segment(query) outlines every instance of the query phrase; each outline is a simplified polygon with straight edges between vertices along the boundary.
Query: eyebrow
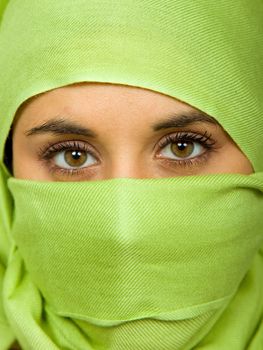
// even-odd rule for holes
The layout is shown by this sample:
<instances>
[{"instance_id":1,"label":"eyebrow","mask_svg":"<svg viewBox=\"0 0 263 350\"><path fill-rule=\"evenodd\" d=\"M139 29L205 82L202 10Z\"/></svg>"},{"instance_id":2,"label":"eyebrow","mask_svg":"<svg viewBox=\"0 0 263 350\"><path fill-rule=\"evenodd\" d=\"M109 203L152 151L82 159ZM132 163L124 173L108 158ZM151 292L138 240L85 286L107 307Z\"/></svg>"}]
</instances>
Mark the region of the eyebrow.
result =
<instances>
[{"instance_id":1,"label":"eyebrow","mask_svg":"<svg viewBox=\"0 0 263 350\"><path fill-rule=\"evenodd\" d=\"M191 112L180 114L172 114L168 119L164 121L160 121L159 123L151 125L154 131L158 131L163 129L174 128L180 128L185 127L198 122L214 124L214 125L218 125L218 122L212 117L201 111L189 111Z\"/></svg>"},{"instance_id":2,"label":"eyebrow","mask_svg":"<svg viewBox=\"0 0 263 350\"><path fill-rule=\"evenodd\" d=\"M96 133L90 129L82 126L75 122L69 121L63 118L54 118L38 126L31 128L24 133L29 136L47 133L52 133L56 135L67 135L72 134L95 138L98 137ZM171 128L181 128L198 122L209 123L216 125L218 125L217 121L212 117L203 112L199 111L192 111L187 113L181 114L173 114L167 119L163 121L158 122L152 125L152 129L155 131Z\"/></svg>"},{"instance_id":3,"label":"eyebrow","mask_svg":"<svg viewBox=\"0 0 263 350\"><path fill-rule=\"evenodd\" d=\"M97 137L96 133L90 129L89 129L78 124L79 123L69 121L63 118L59 118L59 119L54 118L36 127L34 127L26 131L25 134L28 136L46 133L52 133L57 135L70 134L80 135L88 137L93 137L93 138Z\"/></svg>"}]
</instances>

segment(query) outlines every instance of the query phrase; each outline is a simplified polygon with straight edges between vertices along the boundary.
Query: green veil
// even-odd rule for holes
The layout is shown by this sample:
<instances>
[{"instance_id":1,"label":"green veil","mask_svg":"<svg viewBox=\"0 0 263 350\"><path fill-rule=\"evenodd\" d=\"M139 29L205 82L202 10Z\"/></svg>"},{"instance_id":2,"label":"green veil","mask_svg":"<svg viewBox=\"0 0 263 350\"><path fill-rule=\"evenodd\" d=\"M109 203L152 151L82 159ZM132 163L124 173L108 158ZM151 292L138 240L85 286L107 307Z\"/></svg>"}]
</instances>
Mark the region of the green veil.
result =
<instances>
[{"instance_id":1,"label":"green veil","mask_svg":"<svg viewBox=\"0 0 263 350\"><path fill-rule=\"evenodd\" d=\"M263 0L223 0L215 2L183 0L64 1L0 0L0 291L0 350L6 350L16 338L24 349L136 349L259 350L263 348L263 256L261 247L263 242L263 116L263 44ZM18 107L29 98L39 93L77 82L99 82L131 85L157 91L184 101L216 118L250 160L254 169L253 175L219 174L179 179L115 179L99 183L44 183L14 179L4 164L5 143ZM89 214L84 221L71 205L53 212L65 200L85 208ZM179 223L177 218L186 215L187 220ZM171 216L167 215L167 199ZM65 219L74 215L76 221ZM83 227L90 227L88 234ZM164 217L170 224L164 225Z\"/></svg>"}]
</instances>

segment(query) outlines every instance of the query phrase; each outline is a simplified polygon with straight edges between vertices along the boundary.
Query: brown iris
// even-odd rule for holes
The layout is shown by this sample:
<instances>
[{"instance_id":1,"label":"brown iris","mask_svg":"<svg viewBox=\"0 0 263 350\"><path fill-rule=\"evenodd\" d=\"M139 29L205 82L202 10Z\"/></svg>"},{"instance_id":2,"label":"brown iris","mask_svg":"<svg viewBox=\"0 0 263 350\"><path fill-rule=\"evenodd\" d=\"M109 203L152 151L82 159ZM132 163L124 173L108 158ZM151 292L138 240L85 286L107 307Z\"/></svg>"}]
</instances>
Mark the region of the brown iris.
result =
<instances>
[{"instance_id":1,"label":"brown iris","mask_svg":"<svg viewBox=\"0 0 263 350\"><path fill-rule=\"evenodd\" d=\"M194 147L194 146L193 142L179 142L175 143L172 143L171 146L171 150L176 157L181 158L185 158L189 157L193 153Z\"/></svg>"},{"instance_id":2,"label":"brown iris","mask_svg":"<svg viewBox=\"0 0 263 350\"><path fill-rule=\"evenodd\" d=\"M69 150L65 152L64 158L66 162L69 166L76 167L80 167L86 162L88 155L87 157L87 153L79 150Z\"/></svg>"}]
</instances>

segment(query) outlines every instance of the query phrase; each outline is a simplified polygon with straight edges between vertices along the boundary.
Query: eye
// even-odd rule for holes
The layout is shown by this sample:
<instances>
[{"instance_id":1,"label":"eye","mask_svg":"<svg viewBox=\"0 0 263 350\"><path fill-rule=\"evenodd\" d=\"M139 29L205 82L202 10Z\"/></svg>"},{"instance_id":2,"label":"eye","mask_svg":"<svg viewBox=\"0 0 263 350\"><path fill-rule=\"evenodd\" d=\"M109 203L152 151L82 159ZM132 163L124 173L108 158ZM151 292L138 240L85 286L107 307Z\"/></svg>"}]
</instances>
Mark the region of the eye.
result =
<instances>
[{"instance_id":1,"label":"eye","mask_svg":"<svg viewBox=\"0 0 263 350\"><path fill-rule=\"evenodd\" d=\"M215 142L207 132L203 134L196 134L188 132L178 132L180 133L167 135L159 141L158 146L159 150L158 155L157 153L158 158L168 159L172 161L180 163L185 162L199 159L209 151L212 151L214 148Z\"/></svg>"},{"instance_id":2,"label":"eye","mask_svg":"<svg viewBox=\"0 0 263 350\"><path fill-rule=\"evenodd\" d=\"M79 141L70 141L72 140L54 144L49 144L40 149L38 153L38 158L44 161L48 167L51 172L60 172L64 174L69 173L70 175L73 171L75 175L77 171L85 170L84 169L99 163L99 157L94 148L90 146L87 142Z\"/></svg>"},{"instance_id":3,"label":"eye","mask_svg":"<svg viewBox=\"0 0 263 350\"><path fill-rule=\"evenodd\" d=\"M75 169L87 167L97 163L97 161L91 154L83 150L73 149L71 150L67 150L59 152L54 156L54 160L53 160L56 166L62 168L66 169L70 169L75 168Z\"/></svg>"},{"instance_id":4,"label":"eye","mask_svg":"<svg viewBox=\"0 0 263 350\"><path fill-rule=\"evenodd\" d=\"M192 158L196 157L200 155L204 152L204 147L200 144L198 142L188 141L179 141L181 142L171 143L166 146L166 148L165 146L159 154L160 155L165 157L179 160Z\"/></svg>"}]
</instances>

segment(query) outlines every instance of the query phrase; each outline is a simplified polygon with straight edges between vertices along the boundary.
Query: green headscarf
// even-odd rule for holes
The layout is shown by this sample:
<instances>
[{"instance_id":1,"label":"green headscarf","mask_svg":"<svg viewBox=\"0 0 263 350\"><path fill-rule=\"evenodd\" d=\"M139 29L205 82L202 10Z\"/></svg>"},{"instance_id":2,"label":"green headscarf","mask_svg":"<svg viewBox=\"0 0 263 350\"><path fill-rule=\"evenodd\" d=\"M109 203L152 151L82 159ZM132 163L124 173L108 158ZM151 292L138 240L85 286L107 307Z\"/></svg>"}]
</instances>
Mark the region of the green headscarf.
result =
<instances>
[{"instance_id":1,"label":"green headscarf","mask_svg":"<svg viewBox=\"0 0 263 350\"><path fill-rule=\"evenodd\" d=\"M0 113L0 262L0 287L2 291L2 303L0 307L0 350L6 350L16 338L24 349L109 349L248 350L261 350L263 345L263 259L261 247L263 240L263 136L263 78L263 4L262 0L223 0L215 2L184 0L62 1L0 0ZM216 118L250 160L255 171L253 175L223 174L156 179L115 179L104 181L71 183L26 181L13 178L3 163L5 142L17 109L25 100L39 93L70 84L83 81L125 84L154 90L184 101Z\"/></svg>"}]
</instances>

